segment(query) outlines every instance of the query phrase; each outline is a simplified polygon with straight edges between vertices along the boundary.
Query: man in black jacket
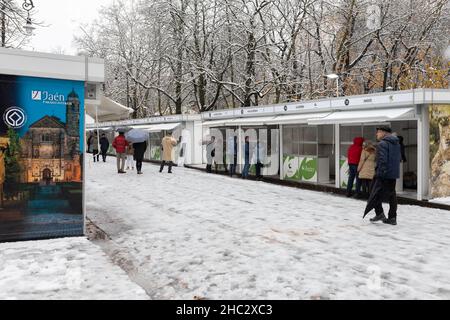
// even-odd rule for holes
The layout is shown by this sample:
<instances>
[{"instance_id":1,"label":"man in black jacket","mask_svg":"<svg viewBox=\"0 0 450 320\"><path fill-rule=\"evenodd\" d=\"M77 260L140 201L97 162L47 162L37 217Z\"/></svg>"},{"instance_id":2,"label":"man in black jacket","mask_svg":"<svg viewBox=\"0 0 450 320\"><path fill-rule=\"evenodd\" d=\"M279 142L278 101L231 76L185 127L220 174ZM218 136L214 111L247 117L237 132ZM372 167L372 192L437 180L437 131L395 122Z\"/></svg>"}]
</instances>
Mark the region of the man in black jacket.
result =
<instances>
[{"instance_id":1,"label":"man in black jacket","mask_svg":"<svg viewBox=\"0 0 450 320\"><path fill-rule=\"evenodd\" d=\"M108 139L107 139L105 134L103 133L99 142L100 144L101 152L103 160L103 162L106 162L107 153L109 148L109 143Z\"/></svg>"},{"instance_id":2,"label":"man in black jacket","mask_svg":"<svg viewBox=\"0 0 450 320\"><path fill-rule=\"evenodd\" d=\"M374 208L376 215L371 221L373 222L382 221L387 224L396 225L397 211L397 200L395 188L396 182L400 175L401 150L398 138L392 134L392 129L389 127L378 127L376 135L379 142L377 149L375 180L365 213L366 214ZM383 199L389 199L389 215L386 219L383 209L382 204Z\"/></svg>"}]
</instances>

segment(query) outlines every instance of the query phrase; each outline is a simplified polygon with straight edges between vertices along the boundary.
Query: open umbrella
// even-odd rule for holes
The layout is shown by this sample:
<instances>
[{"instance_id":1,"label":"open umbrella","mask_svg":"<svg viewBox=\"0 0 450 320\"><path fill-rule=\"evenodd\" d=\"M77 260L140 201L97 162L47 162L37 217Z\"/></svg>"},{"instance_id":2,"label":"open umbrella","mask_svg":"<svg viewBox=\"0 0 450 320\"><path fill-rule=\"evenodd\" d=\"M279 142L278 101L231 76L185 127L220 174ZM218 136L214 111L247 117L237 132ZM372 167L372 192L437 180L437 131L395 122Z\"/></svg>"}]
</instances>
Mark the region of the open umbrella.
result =
<instances>
[{"instance_id":1,"label":"open umbrella","mask_svg":"<svg viewBox=\"0 0 450 320\"><path fill-rule=\"evenodd\" d=\"M131 128L124 127L120 127L116 129L116 132L124 132L124 133L131 130Z\"/></svg>"},{"instance_id":2,"label":"open umbrella","mask_svg":"<svg viewBox=\"0 0 450 320\"><path fill-rule=\"evenodd\" d=\"M149 134L148 132L140 129L133 129L129 131L125 134L125 136L126 140L132 143L139 143L144 142L148 140Z\"/></svg>"}]
</instances>

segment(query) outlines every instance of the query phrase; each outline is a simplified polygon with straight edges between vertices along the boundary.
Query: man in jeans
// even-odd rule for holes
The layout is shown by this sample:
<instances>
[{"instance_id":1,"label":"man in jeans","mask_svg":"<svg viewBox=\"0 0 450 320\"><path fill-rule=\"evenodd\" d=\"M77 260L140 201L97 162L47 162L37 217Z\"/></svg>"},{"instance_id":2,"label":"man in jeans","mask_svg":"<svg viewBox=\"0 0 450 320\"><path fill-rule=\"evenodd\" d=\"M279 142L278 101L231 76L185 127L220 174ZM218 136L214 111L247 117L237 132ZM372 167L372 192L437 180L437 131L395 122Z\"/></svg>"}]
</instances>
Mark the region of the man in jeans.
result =
<instances>
[{"instance_id":1,"label":"man in jeans","mask_svg":"<svg viewBox=\"0 0 450 320\"><path fill-rule=\"evenodd\" d=\"M117 156L117 165L118 173L121 174L127 173L124 170L125 166L126 156L126 148L129 144L124 135L124 132L120 131L118 136L114 139L113 143L113 147L115 148Z\"/></svg>"},{"instance_id":2,"label":"man in jeans","mask_svg":"<svg viewBox=\"0 0 450 320\"><path fill-rule=\"evenodd\" d=\"M397 225L397 211L396 182L400 175L401 148L398 138L392 134L392 129L389 127L378 127L376 135L379 142L377 149L376 162L376 171L374 184L372 190L365 212L365 215L374 208L376 215L370 222L382 221L387 224L393 225ZM388 218L386 218L383 210L382 203L384 199L388 199L390 208Z\"/></svg>"}]
</instances>

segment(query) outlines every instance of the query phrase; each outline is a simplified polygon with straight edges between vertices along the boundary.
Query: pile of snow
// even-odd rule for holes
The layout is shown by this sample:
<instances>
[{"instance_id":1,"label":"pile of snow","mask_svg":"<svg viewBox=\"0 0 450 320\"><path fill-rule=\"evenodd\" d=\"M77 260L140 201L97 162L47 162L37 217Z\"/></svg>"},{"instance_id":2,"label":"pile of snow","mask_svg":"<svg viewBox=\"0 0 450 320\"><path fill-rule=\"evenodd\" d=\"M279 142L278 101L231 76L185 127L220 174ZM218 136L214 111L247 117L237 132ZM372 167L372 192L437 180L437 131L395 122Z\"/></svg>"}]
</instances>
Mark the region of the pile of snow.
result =
<instances>
[{"instance_id":1,"label":"pile of snow","mask_svg":"<svg viewBox=\"0 0 450 320\"><path fill-rule=\"evenodd\" d=\"M450 197L445 197L441 198L437 198L429 201L431 202L440 204L449 205L450 205Z\"/></svg>"},{"instance_id":2,"label":"pile of snow","mask_svg":"<svg viewBox=\"0 0 450 320\"><path fill-rule=\"evenodd\" d=\"M173 168L174 174L158 173L158 167L144 163L144 175L140 176L131 171L124 175L116 175L115 160L110 158L108 163L90 164L87 170L86 200L89 217L112 237L110 252L113 258L132 266L133 278L153 299L192 299L196 296L212 299L450 299L450 211L410 206L398 206L398 226L374 224L362 219L365 202L328 194L227 177L181 168Z\"/></svg>"},{"instance_id":3,"label":"pile of snow","mask_svg":"<svg viewBox=\"0 0 450 320\"><path fill-rule=\"evenodd\" d=\"M148 299L145 291L130 280L125 272L111 263L100 248L83 238L67 238L45 241L23 242L0 244L0 300L33 299L43 299L60 300L64 299L85 300L111 299L115 300L124 299Z\"/></svg>"}]
</instances>

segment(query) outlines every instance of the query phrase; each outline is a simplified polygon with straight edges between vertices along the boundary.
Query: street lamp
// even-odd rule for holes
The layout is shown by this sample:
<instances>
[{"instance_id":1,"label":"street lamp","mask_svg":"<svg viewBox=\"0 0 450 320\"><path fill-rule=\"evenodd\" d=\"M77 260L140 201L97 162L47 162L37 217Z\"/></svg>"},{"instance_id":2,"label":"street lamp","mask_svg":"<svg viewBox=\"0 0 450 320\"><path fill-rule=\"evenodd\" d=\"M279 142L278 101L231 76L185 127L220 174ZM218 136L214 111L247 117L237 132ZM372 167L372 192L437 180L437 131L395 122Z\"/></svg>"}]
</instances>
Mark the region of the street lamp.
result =
<instances>
[{"instance_id":1,"label":"street lamp","mask_svg":"<svg viewBox=\"0 0 450 320\"><path fill-rule=\"evenodd\" d=\"M336 97L339 97L339 75L333 73L331 74L326 75L327 78L331 79L336 80Z\"/></svg>"},{"instance_id":2,"label":"street lamp","mask_svg":"<svg viewBox=\"0 0 450 320\"><path fill-rule=\"evenodd\" d=\"M24 0L24 4L23 2L22 7L27 13L26 23L23 27L25 30L28 36L31 36L35 28L32 24L32 21L30 15L30 11L35 8L33 1L31 0Z\"/></svg>"}]
</instances>

